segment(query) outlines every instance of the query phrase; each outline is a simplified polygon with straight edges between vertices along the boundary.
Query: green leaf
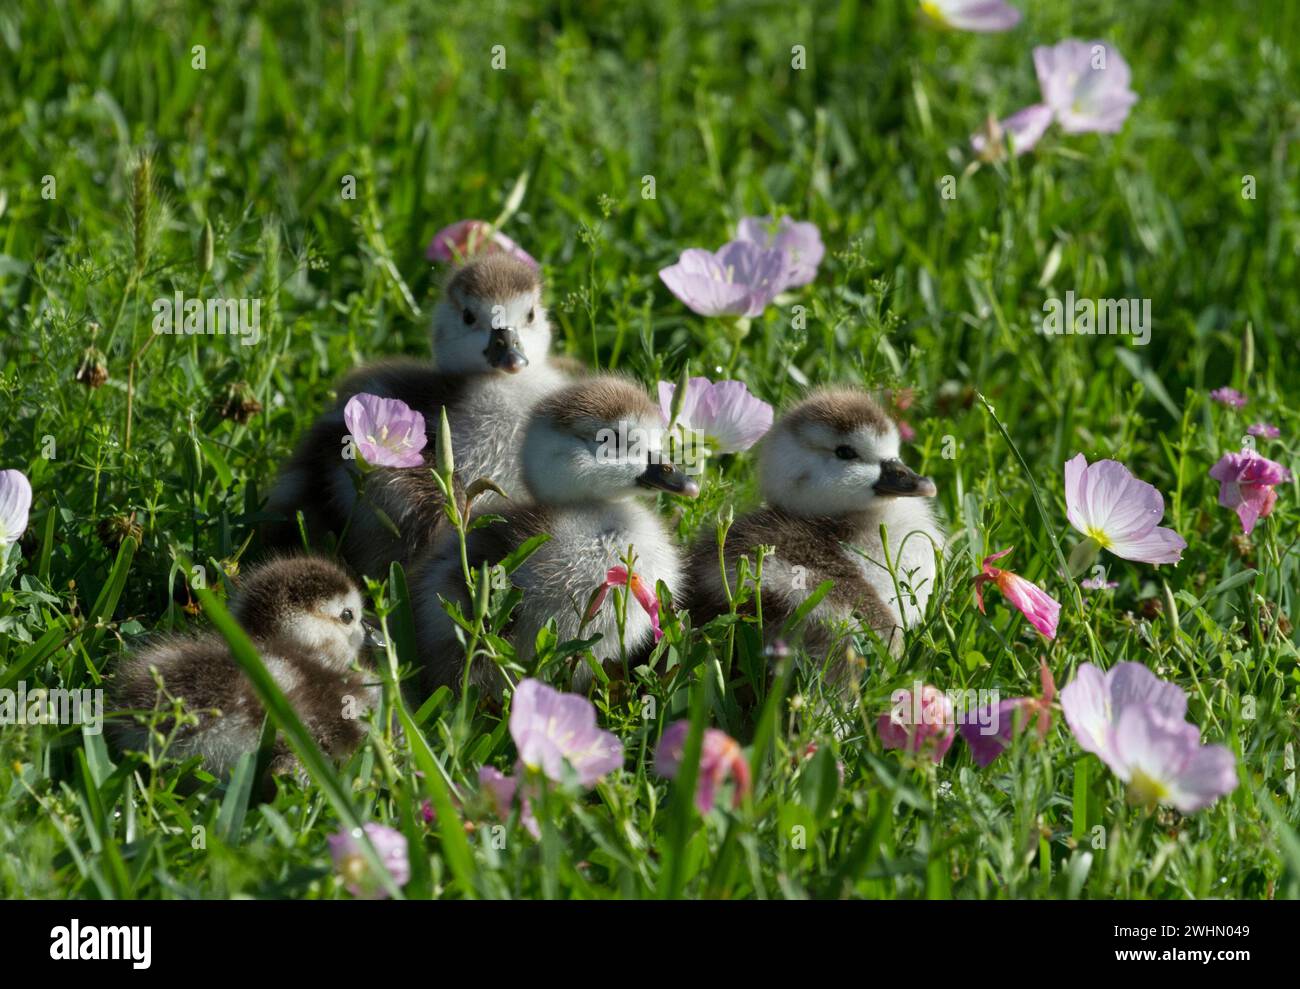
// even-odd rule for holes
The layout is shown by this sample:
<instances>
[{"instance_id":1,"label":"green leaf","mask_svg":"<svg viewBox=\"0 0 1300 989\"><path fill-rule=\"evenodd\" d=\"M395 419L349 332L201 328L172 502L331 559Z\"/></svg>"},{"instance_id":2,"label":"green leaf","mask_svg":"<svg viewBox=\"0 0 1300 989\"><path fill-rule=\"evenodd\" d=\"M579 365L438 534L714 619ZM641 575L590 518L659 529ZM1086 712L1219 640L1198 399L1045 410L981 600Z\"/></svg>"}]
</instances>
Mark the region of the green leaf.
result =
<instances>
[{"instance_id":1,"label":"green leaf","mask_svg":"<svg viewBox=\"0 0 1300 989\"><path fill-rule=\"evenodd\" d=\"M834 586L834 581L827 580L820 583L813 593L799 605L782 626L781 636L788 636L811 613Z\"/></svg>"},{"instance_id":2,"label":"green leaf","mask_svg":"<svg viewBox=\"0 0 1300 989\"><path fill-rule=\"evenodd\" d=\"M835 754L829 746L823 744L805 765L801 781L801 790L803 801L811 810L819 825L824 824L834 808L839 788L839 772L837 767Z\"/></svg>"},{"instance_id":3,"label":"green leaf","mask_svg":"<svg viewBox=\"0 0 1300 989\"><path fill-rule=\"evenodd\" d=\"M1088 761L1086 757L1074 761L1074 772L1072 806L1072 837L1075 842L1081 842L1087 833L1088 823L1088 804L1089 782Z\"/></svg>"},{"instance_id":4,"label":"green leaf","mask_svg":"<svg viewBox=\"0 0 1300 989\"><path fill-rule=\"evenodd\" d=\"M549 534L543 533L531 537L523 542L511 553L502 560L500 564L508 575L512 573L535 552L551 538Z\"/></svg>"},{"instance_id":5,"label":"green leaf","mask_svg":"<svg viewBox=\"0 0 1300 989\"><path fill-rule=\"evenodd\" d=\"M457 884L467 898L477 898L477 890L474 881L474 862L462 820L453 803L444 776L445 771L436 759L401 698L397 696L395 703L406 741L423 776L422 784L433 804L436 814L442 849Z\"/></svg>"},{"instance_id":6,"label":"green leaf","mask_svg":"<svg viewBox=\"0 0 1300 989\"><path fill-rule=\"evenodd\" d=\"M1180 419L1181 413L1171 398L1160 379L1141 358L1136 351L1125 347L1118 347L1115 352L1118 360L1143 387L1152 394L1161 405L1176 419Z\"/></svg>"},{"instance_id":7,"label":"green leaf","mask_svg":"<svg viewBox=\"0 0 1300 989\"><path fill-rule=\"evenodd\" d=\"M223 842L229 845L237 845L245 817L256 776L258 757L258 751L252 751L241 754L233 771L219 809L217 820L217 832Z\"/></svg>"},{"instance_id":8,"label":"green leaf","mask_svg":"<svg viewBox=\"0 0 1300 989\"><path fill-rule=\"evenodd\" d=\"M55 652L63 645L68 633L62 618L54 621L42 636L27 647L0 677L0 689L7 689Z\"/></svg>"},{"instance_id":9,"label":"green leaf","mask_svg":"<svg viewBox=\"0 0 1300 989\"><path fill-rule=\"evenodd\" d=\"M106 630L102 627L95 627L100 621L110 619L124 588L137 545L133 537L127 536L120 545L116 559L108 578L86 617L86 624L90 631L83 641L87 652L92 652Z\"/></svg>"},{"instance_id":10,"label":"green leaf","mask_svg":"<svg viewBox=\"0 0 1300 989\"><path fill-rule=\"evenodd\" d=\"M234 475L219 446L209 438L201 436L197 440L205 459L213 468L217 476L218 481L222 488L230 488L234 482Z\"/></svg>"},{"instance_id":11,"label":"green leaf","mask_svg":"<svg viewBox=\"0 0 1300 989\"><path fill-rule=\"evenodd\" d=\"M414 665L418 662L412 603L404 571L400 563L394 561L390 566L388 592L393 609L386 620L386 629L394 644L399 662Z\"/></svg>"}]
</instances>

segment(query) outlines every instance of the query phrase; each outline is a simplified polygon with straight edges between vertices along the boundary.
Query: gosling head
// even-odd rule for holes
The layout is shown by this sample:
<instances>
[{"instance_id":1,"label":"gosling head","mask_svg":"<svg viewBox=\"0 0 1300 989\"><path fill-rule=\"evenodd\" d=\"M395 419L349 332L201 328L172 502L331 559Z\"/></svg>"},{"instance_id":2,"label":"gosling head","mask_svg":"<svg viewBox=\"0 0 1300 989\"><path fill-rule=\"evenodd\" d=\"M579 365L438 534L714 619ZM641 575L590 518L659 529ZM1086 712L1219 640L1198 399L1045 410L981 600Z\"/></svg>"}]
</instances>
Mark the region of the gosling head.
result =
<instances>
[{"instance_id":1,"label":"gosling head","mask_svg":"<svg viewBox=\"0 0 1300 989\"><path fill-rule=\"evenodd\" d=\"M363 599L355 583L339 566L319 556L282 557L258 566L241 579L231 605L232 614L249 636L260 643L313 657L329 669L344 670L356 660L364 646L378 643L373 630L363 620Z\"/></svg>"},{"instance_id":2,"label":"gosling head","mask_svg":"<svg viewBox=\"0 0 1300 989\"><path fill-rule=\"evenodd\" d=\"M548 396L535 407L523 444L523 480L533 498L539 503L557 505L617 500L660 491L691 498L699 494L698 484L672 463L665 448L667 434L660 410L637 384L616 376L597 376L570 385Z\"/></svg>"},{"instance_id":3,"label":"gosling head","mask_svg":"<svg viewBox=\"0 0 1300 989\"><path fill-rule=\"evenodd\" d=\"M897 498L935 496L935 482L908 468L900 458L900 440L896 425L866 394L850 388L820 390L787 411L764 439L760 455L760 485L767 502L801 517L836 516L877 510Z\"/></svg>"},{"instance_id":4,"label":"gosling head","mask_svg":"<svg viewBox=\"0 0 1300 989\"><path fill-rule=\"evenodd\" d=\"M519 373L532 364L544 362L550 347L551 332L542 300L542 287L537 270L509 255L497 253L475 258L453 272L435 312L432 333L432 345L435 362L439 369L449 374Z\"/></svg>"}]
</instances>

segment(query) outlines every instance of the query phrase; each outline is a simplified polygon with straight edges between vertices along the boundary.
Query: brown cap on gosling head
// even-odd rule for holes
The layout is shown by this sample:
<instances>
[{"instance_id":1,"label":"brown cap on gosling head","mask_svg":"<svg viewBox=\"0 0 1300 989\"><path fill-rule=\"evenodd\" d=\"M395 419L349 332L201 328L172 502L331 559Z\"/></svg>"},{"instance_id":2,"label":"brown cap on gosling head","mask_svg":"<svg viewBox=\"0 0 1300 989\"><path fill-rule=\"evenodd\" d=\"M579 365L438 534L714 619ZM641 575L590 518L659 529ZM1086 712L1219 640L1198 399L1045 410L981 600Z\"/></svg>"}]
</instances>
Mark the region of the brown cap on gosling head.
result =
<instances>
[{"instance_id":1,"label":"brown cap on gosling head","mask_svg":"<svg viewBox=\"0 0 1300 989\"><path fill-rule=\"evenodd\" d=\"M534 418L545 418L564 428L580 427L586 423L608 423L620 421L657 423L662 429L662 418L659 408L639 385L628 379L615 375L601 375L568 385L544 399L533 408Z\"/></svg>"},{"instance_id":2,"label":"brown cap on gosling head","mask_svg":"<svg viewBox=\"0 0 1300 989\"><path fill-rule=\"evenodd\" d=\"M519 259L503 253L494 253L480 256L455 269L447 279L446 293L462 303L466 295L481 299L502 299L521 294L535 292L541 287L540 272Z\"/></svg>"},{"instance_id":3,"label":"brown cap on gosling head","mask_svg":"<svg viewBox=\"0 0 1300 989\"><path fill-rule=\"evenodd\" d=\"M821 423L838 433L849 434L868 429L882 436L896 430L896 426L880 406L864 392L844 387L829 387L816 391L788 410L783 417L787 425L796 429L807 423Z\"/></svg>"},{"instance_id":4,"label":"brown cap on gosling head","mask_svg":"<svg viewBox=\"0 0 1300 989\"><path fill-rule=\"evenodd\" d=\"M343 569L328 559L316 556L290 556L271 560L249 571L239 582L230 606L231 613L253 639L270 640L284 633L286 626L305 614L314 614L324 618L335 619L346 625L359 624L362 618L360 593L356 585Z\"/></svg>"},{"instance_id":5,"label":"brown cap on gosling head","mask_svg":"<svg viewBox=\"0 0 1300 989\"><path fill-rule=\"evenodd\" d=\"M539 270L510 255L498 253L479 256L453 271L446 284L442 303L436 311L433 328L433 348L436 362L442 370L453 373L481 373L487 371L516 374L535 362L545 361L550 345L550 330L543 304Z\"/></svg>"}]
</instances>

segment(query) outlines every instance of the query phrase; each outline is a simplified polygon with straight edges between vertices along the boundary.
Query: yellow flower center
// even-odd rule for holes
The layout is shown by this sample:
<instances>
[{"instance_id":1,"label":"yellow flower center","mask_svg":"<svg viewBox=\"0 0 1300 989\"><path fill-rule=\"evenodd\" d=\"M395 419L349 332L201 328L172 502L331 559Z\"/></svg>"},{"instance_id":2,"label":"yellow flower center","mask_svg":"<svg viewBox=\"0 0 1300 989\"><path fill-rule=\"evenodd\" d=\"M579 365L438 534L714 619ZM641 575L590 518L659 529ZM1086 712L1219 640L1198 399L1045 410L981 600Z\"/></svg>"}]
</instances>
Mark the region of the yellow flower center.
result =
<instances>
[{"instance_id":1,"label":"yellow flower center","mask_svg":"<svg viewBox=\"0 0 1300 989\"><path fill-rule=\"evenodd\" d=\"M921 9L924 14L939 24L946 26L948 22L942 11L937 4L931 0L922 0Z\"/></svg>"},{"instance_id":2,"label":"yellow flower center","mask_svg":"<svg viewBox=\"0 0 1300 989\"><path fill-rule=\"evenodd\" d=\"M1168 788L1164 783L1149 776L1140 770L1135 770L1130 781L1128 791L1128 799L1133 804L1153 807L1167 797L1169 792Z\"/></svg>"},{"instance_id":3,"label":"yellow flower center","mask_svg":"<svg viewBox=\"0 0 1300 989\"><path fill-rule=\"evenodd\" d=\"M1103 530L1089 526L1085 534L1094 540L1104 549L1109 549L1112 544L1112 540Z\"/></svg>"},{"instance_id":4,"label":"yellow flower center","mask_svg":"<svg viewBox=\"0 0 1300 989\"><path fill-rule=\"evenodd\" d=\"M367 867L364 857L358 852L347 856L340 865L340 873L346 881L360 886L367 879Z\"/></svg>"}]
</instances>

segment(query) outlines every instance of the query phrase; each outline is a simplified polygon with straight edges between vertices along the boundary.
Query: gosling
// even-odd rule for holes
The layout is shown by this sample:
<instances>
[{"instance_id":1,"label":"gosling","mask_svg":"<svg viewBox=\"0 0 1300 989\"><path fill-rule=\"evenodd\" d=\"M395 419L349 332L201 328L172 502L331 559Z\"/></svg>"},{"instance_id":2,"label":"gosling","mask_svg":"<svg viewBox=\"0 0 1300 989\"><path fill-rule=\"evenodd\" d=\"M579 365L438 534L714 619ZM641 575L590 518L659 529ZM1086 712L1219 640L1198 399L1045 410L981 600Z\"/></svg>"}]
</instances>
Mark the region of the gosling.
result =
<instances>
[{"instance_id":1,"label":"gosling","mask_svg":"<svg viewBox=\"0 0 1300 989\"><path fill-rule=\"evenodd\" d=\"M534 502L503 512L503 521L471 532L466 541L470 568L495 564L530 538L543 533L551 537L513 572L512 580L524 592L505 634L523 664L533 659L536 636L545 623L554 617L560 642L601 636L591 651L600 663L643 653L653 647L653 628L648 614L629 596L621 644L613 595L608 596L593 616L586 613L594 592L631 552L634 556L632 573L651 594L661 579L674 597L683 591L683 567L676 544L658 516L640 497L660 491L691 498L699 494L698 484L664 457L665 426L660 412L641 387L617 376L598 376L568 386L537 404L523 442L522 482ZM428 687L445 685L459 691L465 671L465 654L439 597L469 609L458 540L449 531L418 566L412 580L417 636ZM470 671L470 681L484 693L498 697L504 683L496 666L479 658ZM591 680L590 669L580 663L573 673L573 688L585 691Z\"/></svg>"},{"instance_id":2,"label":"gosling","mask_svg":"<svg viewBox=\"0 0 1300 989\"><path fill-rule=\"evenodd\" d=\"M834 586L809 615L802 641L811 654L826 654L836 646L839 631L861 620L897 655L903 644L902 629L922 619L937 571L935 551L943 546L943 533L927 500L937 493L934 482L907 467L900 458L900 439L896 425L867 394L847 387L817 391L785 413L762 442L759 453L760 487L767 506L735 520L724 541L728 585L735 590L738 560L745 555L756 564L759 546L776 548L762 563L761 602L765 639L772 644L791 615L827 579ZM728 611L715 534L695 543L688 559L689 609L696 626ZM879 528L885 525L898 586L888 570ZM843 676L842 665L835 663L832 678Z\"/></svg>"},{"instance_id":3,"label":"gosling","mask_svg":"<svg viewBox=\"0 0 1300 989\"><path fill-rule=\"evenodd\" d=\"M269 502L270 511L288 520L268 533L273 545L292 545L297 538L296 513L301 510L310 539L317 543L326 532L333 532L342 558L359 574L382 578L393 560L407 565L431 542L444 520L442 492L432 477L441 410L446 408L458 478L468 484L484 476L512 497L521 491L520 445L530 409L538 400L563 386L573 374L573 362L550 357L551 333L537 270L506 254L481 256L454 271L435 311L432 329L433 363L411 359L388 359L357 369L340 382L336 406L313 425L280 476ZM377 469L366 477L364 502L358 503L356 464L343 456L348 433L343 414L348 399L360 392L398 399L425 416L427 443L422 467ZM500 508L504 501L490 490L472 504L475 512Z\"/></svg>"},{"instance_id":4,"label":"gosling","mask_svg":"<svg viewBox=\"0 0 1300 989\"><path fill-rule=\"evenodd\" d=\"M334 760L344 760L357 748L365 734L364 714L380 704L381 690L374 675L358 665L364 646L378 642L374 632L362 621L362 594L340 566L317 556L279 558L255 568L243 578L230 605L232 615L256 645L267 668L321 748ZM243 754L258 750L265 710L222 637L210 632L198 638L167 637L124 659L112 687L116 708L140 712L169 704L169 698L183 700L186 711L197 718L197 724L177 724L166 715L157 727L164 735L175 734L167 754L186 759L198 754L205 769L217 776L229 773ZM120 747L143 751L149 746L149 729L131 719L121 719L115 731ZM273 774L297 771L297 761L283 740L277 740L270 767ZM154 672L163 680L160 691Z\"/></svg>"}]
</instances>

